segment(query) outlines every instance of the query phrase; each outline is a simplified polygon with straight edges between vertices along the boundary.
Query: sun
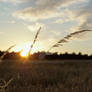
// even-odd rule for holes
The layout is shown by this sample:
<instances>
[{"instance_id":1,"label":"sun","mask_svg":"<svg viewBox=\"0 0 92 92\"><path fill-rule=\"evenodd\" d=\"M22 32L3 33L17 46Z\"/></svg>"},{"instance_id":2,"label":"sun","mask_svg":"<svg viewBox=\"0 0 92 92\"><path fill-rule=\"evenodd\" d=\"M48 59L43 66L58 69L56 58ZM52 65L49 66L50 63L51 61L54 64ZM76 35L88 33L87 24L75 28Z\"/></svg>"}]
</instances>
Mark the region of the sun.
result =
<instances>
[{"instance_id":1,"label":"sun","mask_svg":"<svg viewBox=\"0 0 92 92\"><path fill-rule=\"evenodd\" d=\"M28 58L30 48L30 44L28 44L21 50L20 54L21 56L26 58L27 56Z\"/></svg>"},{"instance_id":2,"label":"sun","mask_svg":"<svg viewBox=\"0 0 92 92\"><path fill-rule=\"evenodd\" d=\"M19 54L23 57L28 57L28 52L23 51Z\"/></svg>"},{"instance_id":3,"label":"sun","mask_svg":"<svg viewBox=\"0 0 92 92\"><path fill-rule=\"evenodd\" d=\"M20 52L19 55L24 58L28 58L29 56L29 54L32 54L41 50L45 48L43 46L40 42L39 45L37 42L37 46L33 47L35 48L32 48L31 52L30 52L31 44L33 43L29 42L26 42L26 43L18 45L15 49L15 52Z\"/></svg>"}]
</instances>

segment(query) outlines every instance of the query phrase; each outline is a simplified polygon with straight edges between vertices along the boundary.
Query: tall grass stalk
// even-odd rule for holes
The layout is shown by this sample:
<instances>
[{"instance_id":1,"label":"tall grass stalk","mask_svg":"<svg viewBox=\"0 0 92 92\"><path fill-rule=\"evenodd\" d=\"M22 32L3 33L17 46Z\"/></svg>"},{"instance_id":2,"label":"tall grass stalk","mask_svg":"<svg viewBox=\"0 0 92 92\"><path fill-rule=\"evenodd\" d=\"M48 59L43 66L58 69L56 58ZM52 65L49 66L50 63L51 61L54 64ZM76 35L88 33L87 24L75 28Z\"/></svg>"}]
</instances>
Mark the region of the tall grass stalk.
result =
<instances>
[{"instance_id":1,"label":"tall grass stalk","mask_svg":"<svg viewBox=\"0 0 92 92\"><path fill-rule=\"evenodd\" d=\"M2 60L7 53L14 47L17 45L13 45L11 46L4 52L0 58L0 61L2 61Z\"/></svg>"},{"instance_id":2,"label":"tall grass stalk","mask_svg":"<svg viewBox=\"0 0 92 92\"><path fill-rule=\"evenodd\" d=\"M48 51L49 52L52 48L56 47L63 46L65 42L66 43L69 42L70 38L72 38L72 37L80 34L86 32L92 32L92 30L82 30L80 31L79 31L71 33L63 38L53 45L52 45Z\"/></svg>"},{"instance_id":3,"label":"tall grass stalk","mask_svg":"<svg viewBox=\"0 0 92 92\"><path fill-rule=\"evenodd\" d=\"M41 29L41 27L40 27L37 32L34 38L32 45L31 44L30 49L28 54L29 56L31 52L34 46L34 45L36 42Z\"/></svg>"}]
</instances>

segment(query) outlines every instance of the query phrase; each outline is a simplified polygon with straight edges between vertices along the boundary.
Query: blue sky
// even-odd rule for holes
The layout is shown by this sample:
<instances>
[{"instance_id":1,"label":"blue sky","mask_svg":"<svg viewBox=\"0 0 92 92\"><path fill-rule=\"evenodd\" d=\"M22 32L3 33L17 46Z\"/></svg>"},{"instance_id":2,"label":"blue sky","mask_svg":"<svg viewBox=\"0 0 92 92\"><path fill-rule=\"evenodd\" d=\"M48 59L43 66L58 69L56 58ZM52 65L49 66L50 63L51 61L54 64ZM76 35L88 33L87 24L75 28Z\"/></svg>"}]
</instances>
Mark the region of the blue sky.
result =
<instances>
[{"instance_id":1,"label":"blue sky","mask_svg":"<svg viewBox=\"0 0 92 92\"><path fill-rule=\"evenodd\" d=\"M31 44L33 40L35 34L37 30L40 26L42 27L38 40L35 45L34 50L35 51L41 51L45 50L46 51L54 44L59 40L70 33L77 31L89 29L90 31L92 28L92 0L0 0L0 48L1 50L5 50L10 46L14 44L16 44L16 47L12 50L16 51L21 50L25 45L29 43ZM69 53L76 52L76 53L80 52L85 53L92 54L92 50L91 52L92 46L92 33L90 32L88 33L82 34L71 38L70 42L66 44L63 46L56 48L54 48L50 51L55 52L57 52L56 51L60 53L69 52Z\"/></svg>"}]
</instances>

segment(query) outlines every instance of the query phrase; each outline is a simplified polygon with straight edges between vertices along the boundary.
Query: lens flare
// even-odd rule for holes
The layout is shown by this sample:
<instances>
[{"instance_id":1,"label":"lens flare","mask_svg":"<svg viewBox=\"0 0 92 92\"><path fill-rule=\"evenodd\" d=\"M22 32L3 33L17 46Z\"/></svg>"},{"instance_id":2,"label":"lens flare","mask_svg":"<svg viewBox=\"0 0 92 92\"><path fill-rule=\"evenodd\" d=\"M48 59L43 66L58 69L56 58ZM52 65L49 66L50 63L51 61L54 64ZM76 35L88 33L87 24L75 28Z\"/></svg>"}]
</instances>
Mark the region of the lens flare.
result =
<instances>
[{"instance_id":1,"label":"lens flare","mask_svg":"<svg viewBox=\"0 0 92 92\"><path fill-rule=\"evenodd\" d=\"M23 57L28 57L28 55L30 48L30 44L27 44L21 51L20 55Z\"/></svg>"}]
</instances>

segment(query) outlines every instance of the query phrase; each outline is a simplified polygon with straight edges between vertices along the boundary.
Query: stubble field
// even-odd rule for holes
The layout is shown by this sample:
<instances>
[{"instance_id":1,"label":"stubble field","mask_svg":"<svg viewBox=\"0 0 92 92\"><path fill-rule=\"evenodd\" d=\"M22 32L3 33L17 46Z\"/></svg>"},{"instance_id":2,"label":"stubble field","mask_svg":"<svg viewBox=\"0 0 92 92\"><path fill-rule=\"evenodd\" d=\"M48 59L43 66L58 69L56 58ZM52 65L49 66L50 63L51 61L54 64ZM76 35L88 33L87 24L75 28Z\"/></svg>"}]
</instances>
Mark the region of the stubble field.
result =
<instances>
[{"instance_id":1,"label":"stubble field","mask_svg":"<svg viewBox=\"0 0 92 92\"><path fill-rule=\"evenodd\" d=\"M65 60L57 61L59 60L51 61L36 61L24 62L24 63L21 61L11 61L7 60L0 63L0 92L92 92L92 60ZM1 87L5 85L7 86L3 87Z\"/></svg>"}]
</instances>

